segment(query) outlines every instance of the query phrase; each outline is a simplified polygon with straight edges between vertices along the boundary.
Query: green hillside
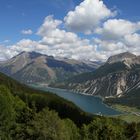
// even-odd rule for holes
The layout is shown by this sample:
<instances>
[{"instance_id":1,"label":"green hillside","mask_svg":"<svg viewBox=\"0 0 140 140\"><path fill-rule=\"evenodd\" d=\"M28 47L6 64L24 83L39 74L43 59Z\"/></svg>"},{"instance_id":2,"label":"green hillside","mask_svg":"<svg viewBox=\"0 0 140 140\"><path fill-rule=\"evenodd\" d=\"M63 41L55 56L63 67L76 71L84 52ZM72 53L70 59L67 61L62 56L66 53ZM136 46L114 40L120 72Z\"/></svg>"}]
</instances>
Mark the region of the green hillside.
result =
<instances>
[{"instance_id":1,"label":"green hillside","mask_svg":"<svg viewBox=\"0 0 140 140\"><path fill-rule=\"evenodd\" d=\"M132 123L129 124L125 122L118 119L113 118L109 118L98 116L92 116L83 112L73 104L55 95L44 92L37 90L31 88L21 84L14 80L0 73L0 139L3 140L113 140L129 140L127 139L140 140L140 124Z\"/></svg>"},{"instance_id":2,"label":"green hillside","mask_svg":"<svg viewBox=\"0 0 140 140\"><path fill-rule=\"evenodd\" d=\"M82 111L71 102L66 100L62 98L57 96L57 95L49 93L50 92L44 92L39 90L33 89L23 84L21 84L15 80L14 80L7 76L1 73L0 74L0 85L5 85L9 90L10 88L11 93L15 96L17 96L21 98L24 102L30 106L28 107L32 107L32 105L34 102L38 112L39 111L46 107L46 106L57 111L60 117L64 118L68 118L67 117L73 120L77 125L81 125L83 123L89 123L91 120L93 116L89 115ZM71 115L72 114L74 115ZM79 119L80 118L82 119Z\"/></svg>"},{"instance_id":3,"label":"green hillside","mask_svg":"<svg viewBox=\"0 0 140 140\"><path fill-rule=\"evenodd\" d=\"M127 68L125 64L119 62L117 63L109 64L107 63L104 65L100 67L93 72L91 72L80 74L71 78L67 80L67 82L80 83L85 82L85 81L94 79L102 77L107 75L108 74L118 72L125 70L127 70Z\"/></svg>"}]
</instances>

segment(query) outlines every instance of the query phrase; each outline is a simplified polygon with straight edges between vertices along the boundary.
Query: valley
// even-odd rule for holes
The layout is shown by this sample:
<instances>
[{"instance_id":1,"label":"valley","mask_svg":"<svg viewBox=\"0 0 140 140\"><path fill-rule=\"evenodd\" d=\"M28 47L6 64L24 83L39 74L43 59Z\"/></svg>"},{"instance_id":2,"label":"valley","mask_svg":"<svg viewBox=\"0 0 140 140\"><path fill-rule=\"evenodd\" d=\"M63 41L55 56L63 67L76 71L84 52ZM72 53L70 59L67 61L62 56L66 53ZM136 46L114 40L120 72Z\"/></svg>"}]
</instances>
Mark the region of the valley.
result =
<instances>
[{"instance_id":1,"label":"valley","mask_svg":"<svg viewBox=\"0 0 140 140\"><path fill-rule=\"evenodd\" d=\"M32 87L36 89L39 89L43 91L50 91L50 92L59 96L74 103L74 104L80 108L84 111L89 113L94 114L101 116L112 117L120 119L125 121L129 123L135 122L138 123L140 122L140 109L139 109L136 107L125 106L118 104L114 104L108 105L104 104L103 98L98 97L84 94L82 93L75 93L71 91L64 89L53 88L39 85L29 85Z\"/></svg>"},{"instance_id":2,"label":"valley","mask_svg":"<svg viewBox=\"0 0 140 140\"><path fill-rule=\"evenodd\" d=\"M140 0L72 0L0 0L0 140L140 140L140 11Z\"/></svg>"},{"instance_id":3,"label":"valley","mask_svg":"<svg viewBox=\"0 0 140 140\"><path fill-rule=\"evenodd\" d=\"M116 103L119 104L126 105L134 107L140 107L140 101L139 103L140 96L139 91L140 93L140 87L139 89L140 81L140 61L139 56L134 55L128 52L124 53L123 53L113 56L112 56L108 59L106 63L101 66L93 72L85 73L69 78L66 82L63 82L55 85L58 87L71 90L75 92L83 93L89 95L96 96L100 96L104 98L104 102L111 105Z\"/></svg>"},{"instance_id":4,"label":"valley","mask_svg":"<svg viewBox=\"0 0 140 140\"><path fill-rule=\"evenodd\" d=\"M70 139L70 137L74 137L74 140L85 140L86 136L83 137L83 135L88 135L88 137L97 130L99 131L93 136L99 139L102 137L110 136L110 130L112 133L112 138L116 139L116 135L121 138L129 139L132 135L137 138L139 138L140 129L139 124L140 117L139 114L139 102L134 102L130 106L126 106L126 100L130 104L129 100L139 100L139 88L135 88L139 86L138 82L134 87L130 88L130 92L124 96L121 97L114 94L114 97L105 97L100 95L106 95L106 90L102 90L102 94L93 95L85 92L83 94L80 87L78 91L72 88L63 89L53 88L65 82L70 82L65 79L64 81L56 82L52 84L37 81L27 83L28 79L31 76L26 77L26 81L22 80L22 82L18 79L12 79L13 75L7 76L0 72L0 109L5 116L7 112L12 116L12 123L10 123L10 118L4 117L3 120L9 125L5 126L2 122L0 126L3 126L3 130L0 129L2 136L0 135L3 139L7 138L7 133L4 131L9 131L9 138L19 139L20 137L24 139L28 138L33 140L39 138L43 139L48 136L52 137L52 132L49 132L49 128L52 128L53 130L60 139L62 139L64 134L68 133L69 134L64 136L65 140ZM120 67L115 67L115 69L110 69L105 64L90 73L90 78L107 75L107 73L112 74L112 70L115 70L114 73L120 69ZM13 66L5 71L2 67L1 71L7 74L7 73L15 68L15 66ZM92 132L86 130L90 128L95 127ZM105 73L99 73L100 69L104 70L105 67ZM98 135L102 132L105 132L105 136ZM88 73L84 73L80 75L89 75ZM24 76L24 74L20 73L20 77ZM133 91L134 98L131 97L132 93ZM19 69L24 65L19 65ZM54 85L54 87L47 87L51 85ZM109 133L106 136L106 130ZM10 105L10 109L6 108ZM74 129L74 132L69 131ZM52 127L52 121L54 125ZM122 69L120 70L124 70L123 66ZM123 103L125 106L122 106ZM73 80L77 80L76 78ZM12 111L14 114L12 115ZM21 136L20 134L24 134ZM76 76L79 77L79 75ZM86 82L86 76L85 79ZM13 115L16 114L16 116Z\"/></svg>"},{"instance_id":5,"label":"valley","mask_svg":"<svg viewBox=\"0 0 140 140\"><path fill-rule=\"evenodd\" d=\"M55 88L39 86L35 85L31 85L31 87L45 91L48 91L57 95L63 98L72 102L84 111L89 113L93 114L109 116L117 115L121 114L121 112L114 110L108 106L103 103L102 99L101 99L98 97L90 96L76 93L66 90Z\"/></svg>"},{"instance_id":6,"label":"valley","mask_svg":"<svg viewBox=\"0 0 140 140\"><path fill-rule=\"evenodd\" d=\"M56 58L42 54L34 52L23 52L6 61L0 63L0 71L21 82L28 85L40 85L39 89L50 90L63 97L75 103L79 106L75 100L73 100L77 95L76 93L93 96L97 96L102 98L105 104L112 106L115 104L125 105L133 107L139 108L140 104L139 103L140 96L139 92L140 70L140 57L135 55L128 52L123 53L109 57L105 63L101 62L81 61L64 58ZM84 110L84 107L82 106L83 110L91 113L95 113L102 112L100 109L95 112L91 110ZM66 94L61 93L61 89L66 89L68 97L65 97ZM92 108L92 106L98 107L98 105L94 105L94 100L92 105L88 104L88 108ZM60 88L60 90L52 89L56 87ZM51 89L47 86L53 87ZM46 89L41 87L48 87ZM76 99L81 98L80 96Z\"/></svg>"},{"instance_id":7,"label":"valley","mask_svg":"<svg viewBox=\"0 0 140 140\"><path fill-rule=\"evenodd\" d=\"M134 122L139 123L140 121L140 109L134 107L130 107L117 104L112 105L113 108L119 111L124 112L124 114L117 116L115 117L126 121L129 123Z\"/></svg>"}]
</instances>

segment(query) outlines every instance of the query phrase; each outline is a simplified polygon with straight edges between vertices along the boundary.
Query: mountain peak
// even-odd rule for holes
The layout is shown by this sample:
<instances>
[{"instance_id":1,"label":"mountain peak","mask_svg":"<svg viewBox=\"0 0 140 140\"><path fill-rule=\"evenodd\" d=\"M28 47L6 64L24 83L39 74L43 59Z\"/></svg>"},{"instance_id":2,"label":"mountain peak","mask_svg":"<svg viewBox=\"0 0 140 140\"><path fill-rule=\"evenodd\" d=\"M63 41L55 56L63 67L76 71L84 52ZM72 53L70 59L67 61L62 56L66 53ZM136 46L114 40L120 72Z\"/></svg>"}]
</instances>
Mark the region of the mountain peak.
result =
<instances>
[{"instance_id":1,"label":"mountain peak","mask_svg":"<svg viewBox=\"0 0 140 140\"><path fill-rule=\"evenodd\" d=\"M45 83L49 84L52 82L65 80L71 76L85 72L90 72L95 70L100 64L96 65L87 63L83 63L80 61L75 60L71 59L65 59L67 58L62 59L58 59L52 56L50 56L36 52L24 52L26 51L22 52L16 56L5 62L0 65L0 71L13 77L18 80L27 84L30 83Z\"/></svg>"},{"instance_id":2,"label":"mountain peak","mask_svg":"<svg viewBox=\"0 0 140 140\"><path fill-rule=\"evenodd\" d=\"M28 51L30 52L26 51L24 51L20 53L16 56L14 57L21 56L25 56L30 58L31 59L35 59L41 56L45 56L43 57L54 59L54 58L55 57L44 54L34 51Z\"/></svg>"},{"instance_id":3,"label":"mountain peak","mask_svg":"<svg viewBox=\"0 0 140 140\"><path fill-rule=\"evenodd\" d=\"M120 62L127 61L131 60L137 57L137 56L129 52L125 52L123 53L122 53L112 56L108 58L107 63L111 64L112 63Z\"/></svg>"},{"instance_id":4,"label":"mountain peak","mask_svg":"<svg viewBox=\"0 0 140 140\"><path fill-rule=\"evenodd\" d=\"M40 54L40 53L33 51L23 51L17 55L29 54Z\"/></svg>"}]
</instances>

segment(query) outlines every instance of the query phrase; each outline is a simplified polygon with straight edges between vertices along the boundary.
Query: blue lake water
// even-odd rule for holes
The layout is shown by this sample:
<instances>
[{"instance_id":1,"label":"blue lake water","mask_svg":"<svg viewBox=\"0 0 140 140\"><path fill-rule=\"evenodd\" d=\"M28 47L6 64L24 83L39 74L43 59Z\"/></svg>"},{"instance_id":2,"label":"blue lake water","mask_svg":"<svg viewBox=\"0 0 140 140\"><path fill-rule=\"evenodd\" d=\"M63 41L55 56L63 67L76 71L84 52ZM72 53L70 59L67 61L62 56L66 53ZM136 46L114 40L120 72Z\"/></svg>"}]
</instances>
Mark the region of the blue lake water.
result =
<instances>
[{"instance_id":1,"label":"blue lake water","mask_svg":"<svg viewBox=\"0 0 140 140\"><path fill-rule=\"evenodd\" d=\"M72 102L84 111L90 113L95 114L99 114L97 113L104 115L117 115L121 114L121 113L111 108L102 102L102 99L99 98L94 96L90 96L79 94L66 90L56 88L44 87L36 86L32 86L34 87L44 91L50 91L50 92L59 96L63 98Z\"/></svg>"}]
</instances>

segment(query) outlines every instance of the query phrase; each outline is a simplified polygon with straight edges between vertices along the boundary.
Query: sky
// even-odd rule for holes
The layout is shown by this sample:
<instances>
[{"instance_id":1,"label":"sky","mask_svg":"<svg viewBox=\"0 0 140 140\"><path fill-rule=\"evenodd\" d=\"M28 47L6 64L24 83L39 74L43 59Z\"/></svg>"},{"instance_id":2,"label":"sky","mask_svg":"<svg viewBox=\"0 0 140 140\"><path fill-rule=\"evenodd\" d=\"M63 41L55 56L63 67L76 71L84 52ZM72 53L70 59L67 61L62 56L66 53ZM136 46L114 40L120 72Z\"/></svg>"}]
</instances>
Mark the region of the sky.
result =
<instances>
[{"instance_id":1,"label":"sky","mask_svg":"<svg viewBox=\"0 0 140 140\"><path fill-rule=\"evenodd\" d=\"M0 0L0 60L6 60L14 56L23 51L35 51L44 54L51 55L57 57L65 57L75 59L83 59L95 61L105 61L109 56L128 51L140 56L140 15L139 11L140 7L140 0L73 0L8 0Z\"/></svg>"}]
</instances>

